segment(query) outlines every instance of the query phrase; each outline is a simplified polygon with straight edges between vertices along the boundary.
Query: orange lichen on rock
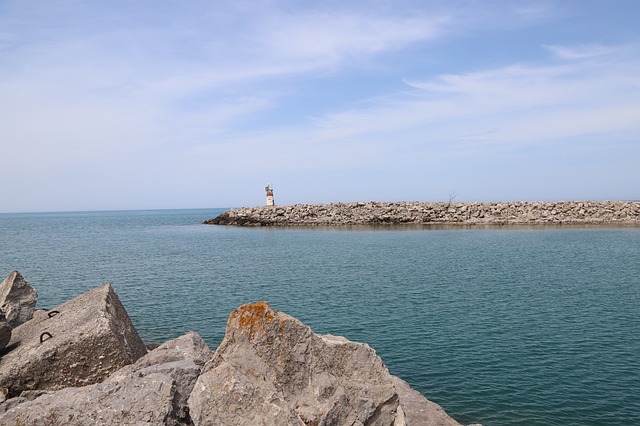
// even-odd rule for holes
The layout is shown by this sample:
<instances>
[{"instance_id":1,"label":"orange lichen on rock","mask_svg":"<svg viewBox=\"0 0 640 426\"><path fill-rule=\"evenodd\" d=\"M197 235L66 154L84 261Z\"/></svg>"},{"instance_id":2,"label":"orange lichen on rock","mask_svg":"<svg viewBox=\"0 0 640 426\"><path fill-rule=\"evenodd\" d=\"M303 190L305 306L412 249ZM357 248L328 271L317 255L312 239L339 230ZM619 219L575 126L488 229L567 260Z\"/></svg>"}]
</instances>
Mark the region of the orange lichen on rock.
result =
<instances>
[{"instance_id":1,"label":"orange lichen on rock","mask_svg":"<svg viewBox=\"0 0 640 426\"><path fill-rule=\"evenodd\" d=\"M228 324L228 328L235 326L240 332L249 334L251 336L257 333L264 334L275 319L276 313L269 305L267 302L259 302L251 304L246 304L241 306L230 315Z\"/></svg>"}]
</instances>

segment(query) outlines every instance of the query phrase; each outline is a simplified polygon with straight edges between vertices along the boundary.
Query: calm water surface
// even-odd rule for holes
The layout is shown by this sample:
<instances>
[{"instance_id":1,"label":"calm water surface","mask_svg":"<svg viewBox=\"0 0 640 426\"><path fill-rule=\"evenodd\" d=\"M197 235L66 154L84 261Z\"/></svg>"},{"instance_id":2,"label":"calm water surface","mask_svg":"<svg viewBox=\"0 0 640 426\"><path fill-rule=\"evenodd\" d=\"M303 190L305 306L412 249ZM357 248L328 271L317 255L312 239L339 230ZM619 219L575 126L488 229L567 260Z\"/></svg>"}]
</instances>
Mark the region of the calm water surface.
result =
<instances>
[{"instance_id":1,"label":"calm water surface","mask_svg":"<svg viewBox=\"0 0 640 426\"><path fill-rule=\"evenodd\" d=\"M371 344L393 372L445 408L457 421L497 425L640 425L640 228L439 229L393 228L323 228L251 229L200 225L202 221L221 213L224 209L74 213L0 214L0 272L5 276L17 268L39 292L38 308L50 308L105 282L112 282L144 341L159 343L194 329L214 349L222 339L228 313L243 303L267 300L275 308L295 316L319 333L331 333Z\"/></svg>"}]
</instances>

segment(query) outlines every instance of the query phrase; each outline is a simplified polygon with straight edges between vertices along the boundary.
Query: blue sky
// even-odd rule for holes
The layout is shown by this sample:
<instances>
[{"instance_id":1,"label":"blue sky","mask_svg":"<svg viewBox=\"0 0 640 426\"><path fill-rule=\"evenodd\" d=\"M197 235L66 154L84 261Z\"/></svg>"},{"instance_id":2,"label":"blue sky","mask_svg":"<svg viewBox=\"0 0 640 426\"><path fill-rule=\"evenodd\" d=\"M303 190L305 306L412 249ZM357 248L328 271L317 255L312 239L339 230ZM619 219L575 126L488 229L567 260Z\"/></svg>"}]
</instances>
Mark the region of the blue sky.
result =
<instances>
[{"instance_id":1,"label":"blue sky","mask_svg":"<svg viewBox=\"0 0 640 426\"><path fill-rule=\"evenodd\" d=\"M122 1L0 0L0 212L252 206L264 203L264 184L273 182L277 204L347 201L447 201L452 193L460 201L640 199L640 2L623 0L493 1L370 0L366 1Z\"/></svg>"}]
</instances>

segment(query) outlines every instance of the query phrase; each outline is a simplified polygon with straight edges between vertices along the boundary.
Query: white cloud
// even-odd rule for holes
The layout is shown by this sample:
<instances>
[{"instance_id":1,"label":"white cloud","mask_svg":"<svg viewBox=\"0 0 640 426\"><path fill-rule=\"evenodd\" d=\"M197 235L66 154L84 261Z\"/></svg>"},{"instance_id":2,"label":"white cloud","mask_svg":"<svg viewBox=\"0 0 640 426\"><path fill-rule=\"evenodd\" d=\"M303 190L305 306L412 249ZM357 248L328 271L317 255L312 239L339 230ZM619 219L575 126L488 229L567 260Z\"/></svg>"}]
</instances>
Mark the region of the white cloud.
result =
<instances>
[{"instance_id":1,"label":"white cloud","mask_svg":"<svg viewBox=\"0 0 640 426\"><path fill-rule=\"evenodd\" d=\"M265 47L276 59L308 61L318 66L332 65L345 60L373 55L403 48L408 44L433 39L440 35L447 21L444 17L427 18L417 17L372 16L363 14L315 13L302 15L279 16L274 18L265 34Z\"/></svg>"},{"instance_id":2,"label":"white cloud","mask_svg":"<svg viewBox=\"0 0 640 426\"><path fill-rule=\"evenodd\" d=\"M481 190L482 183L495 185L505 177L492 176L499 171L479 170L476 178L465 181L467 174L492 158L509 158L520 166L505 165L506 171L522 173L511 185L511 197L518 198L516 183L546 172L545 165L537 163L534 170L528 170L528 156L512 156L511 152L529 152L534 158L557 157L554 161L566 164L565 168L554 166L540 182L536 194L544 194L544 187L556 176L566 176L571 169L580 174L584 185L592 185L598 179L607 179L597 174L586 176L587 165L570 165L575 159L588 153L598 156L605 152L628 152L636 142L640 128L640 91L637 60L632 55L624 61L551 65L516 65L464 74L450 74L422 81L410 81L411 90L372 99L364 104L320 115L307 123L283 127L275 127L256 133L235 134L223 145L203 143L193 150L193 158L217 158L221 169L231 174L235 170L247 170L250 175L261 176L283 175L297 178L288 185L308 186L310 191L323 191L322 186L309 181L314 176L325 176L329 185L340 185L336 177L351 173L372 179L371 185L378 185L383 178L396 183L404 181L406 185L425 185L432 190L442 190L442 179L451 179L463 188ZM405 181L413 175L423 176L416 182ZM582 198L589 191L575 188ZM454 164L457 171L453 177L448 174ZM261 152L259 157L247 156L251 152ZM630 174L623 167L617 172ZM492 186L492 191L499 193L499 187Z\"/></svg>"},{"instance_id":3,"label":"white cloud","mask_svg":"<svg viewBox=\"0 0 640 426\"><path fill-rule=\"evenodd\" d=\"M34 110L38 111L39 100L86 102L88 110L107 99L119 108L147 103L158 109L176 103L188 101L193 105L208 91L220 98L254 97L255 84L263 85L266 79L335 68L341 63L404 48L408 44L435 37L441 26L437 19L367 15L347 11L331 13L286 13L279 9L248 9L240 3L238 7L246 14L234 27L224 22L234 10L223 10L194 16L195 11L178 12L170 27L155 27L159 22L129 28L121 23L108 21L122 18L123 13L105 12L94 30L58 11L56 15L62 22L48 22L42 29L34 21L31 35L20 31L31 31L19 25L10 26L15 31L4 38L26 41L24 45L17 43L11 51L3 53L5 65L0 73L5 86L32 93ZM58 26L63 22L71 25L66 33ZM86 7L79 14L90 22ZM9 116L16 114L7 108Z\"/></svg>"},{"instance_id":4,"label":"white cloud","mask_svg":"<svg viewBox=\"0 0 640 426\"><path fill-rule=\"evenodd\" d=\"M595 44L593 45L586 45L574 47L554 45L545 45L544 47L557 57L564 60L576 60L592 58L600 56L613 54L625 48L624 47L616 46L607 46L599 44Z\"/></svg>"},{"instance_id":5,"label":"white cloud","mask_svg":"<svg viewBox=\"0 0 640 426\"><path fill-rule=\"evenodd\" d=\"M454 140L462 134L486 134L487 129L497 129L492 138L495 142L510 144L545 142L599 132L615 134L640 129L640 88L639 61L632 56L625 61L540 66L518 65L463 74L450 74L423 81L406 80L407 85L416 90L409 95L399 95L368 107L326 115L318 120L323 130L327 129L339 136L358 134L362 136L420 129L424 131L424 141Z\"/></svg>"},{"instance_id":6,"label":"white cloud","mask_svg":"<svg viewBox=\"0 0 640 426\"><path fill-rule=\"evenodd\" d=\"M402 161L423 161L424 156L434 159L452 156L462 148L475 148L500 152L511 147L527 145L547 149L554 144L572 143L579 147L581 138L591 139L593 135L603 135L607 145L621 139L625 143L640 130L640 91L637 61L632 56L615 62L562 64L539 66L521 64L461 74L449 74L422 81L406 81L412 90L373 98L354 107L325 113L295 125L275 126L257 131L236 131L221 138L198 140L189 155L195 164L201 159L203 169L207 167L207 159L215 158L217 166L231 173L235 169L249 169L265 174L271 168L293 171L341 170L387 163L401 157ZM261 107L270 105L267 101L256 99L257 105Z\"/></svg>"},{"instance_id":7,"label":"white cloud","mask_svg":"<svg viewBox=\"0 0 640 426\"><path fill-rule=\"evenodd\" d=\"M265 2L241 1L215 5L205 1L178 3L152 1L93 4L58 1L31 5L17 0L0 5L0 157L27 159L33 170L27 195L41 187L37 182L55 182L87 195L93 187L113 192L113 198L124 197L115 186L126 187L139 194L192 185L206 186L210 175L243 170L244 180L279 172L313 177L331 173L375 174L381 166L400 176L416 165L437 169L444 159L459 158L463 148L497 154L514 146L547 146L559 140L604 135L602 140L619 140L638 133L639 65L635 45L582 44L575 47L558 42L544 47L561 61L527 61L524 57L486 66L478 54L476 71L470 71L453 50L448 58L433 58L431 47L484 35L534 26L555 14L548 2L536 2L524 9L510 2L455 1L442 7L418 2L337 2L332 5L274 1ZM9 176L25 170L20 162L7 162L3 171ZM104 169L117 170L117 175L105 180ZM447 70L434 76L431 65ZM401 83L404 68L413 76Z\"/></svg>"}]
</instances>

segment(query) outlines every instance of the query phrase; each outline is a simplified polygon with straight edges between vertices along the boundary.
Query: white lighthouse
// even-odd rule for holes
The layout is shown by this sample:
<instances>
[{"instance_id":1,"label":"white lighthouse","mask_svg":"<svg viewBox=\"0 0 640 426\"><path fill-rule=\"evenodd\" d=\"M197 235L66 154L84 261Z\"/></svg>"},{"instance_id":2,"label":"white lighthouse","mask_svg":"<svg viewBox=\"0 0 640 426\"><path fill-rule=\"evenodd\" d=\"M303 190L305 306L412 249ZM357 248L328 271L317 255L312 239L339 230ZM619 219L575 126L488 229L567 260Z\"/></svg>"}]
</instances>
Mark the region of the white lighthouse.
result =
<instances>
[{"instance_id":1,"label":"white lighthouse","mask_svg":"<svg viewBox=\"0 0 640 426\"><path fill-rule=\"evenodd\" d=\"M266 195L266 205L269 206L273 206L275 205L273 191L272 185L270 183L265 187Z\"/></svg>"}]
</instances>

